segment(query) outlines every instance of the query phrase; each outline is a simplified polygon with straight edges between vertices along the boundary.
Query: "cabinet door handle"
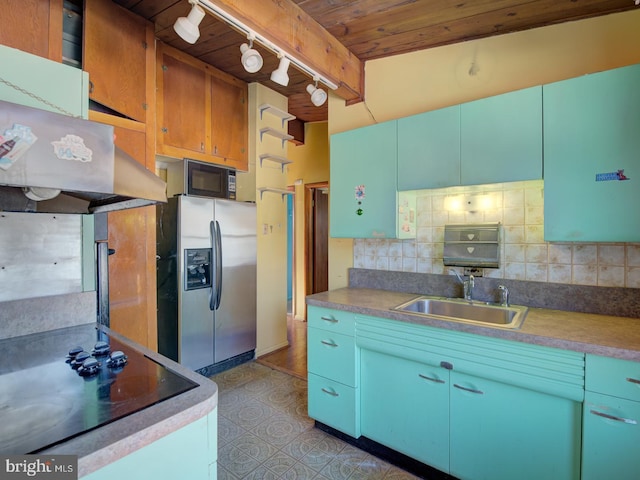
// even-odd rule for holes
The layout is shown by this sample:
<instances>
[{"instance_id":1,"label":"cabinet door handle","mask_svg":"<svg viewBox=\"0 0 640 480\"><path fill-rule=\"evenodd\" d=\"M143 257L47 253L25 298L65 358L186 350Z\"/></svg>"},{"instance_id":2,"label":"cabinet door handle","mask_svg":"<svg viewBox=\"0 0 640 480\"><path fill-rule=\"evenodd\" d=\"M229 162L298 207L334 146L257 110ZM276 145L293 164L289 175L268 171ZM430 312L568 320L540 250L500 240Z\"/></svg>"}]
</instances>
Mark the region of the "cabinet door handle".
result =
<instances>
[{"instance_id":1,"label":"cabinet door handle","mask_svg":"<svg viewBox=\"0 0 640 480\"><path fill-rule=\"evenodd\" d=\"M338 397L339 395L337 392L328 390L325 388L320 389L325 393L335 397Z\"/></svg>"},{"instance_id":2,"label":"cabinet door handle","mask_svg":"<svg viewBox=\"0 0 640 480\"><path fill-rule=\"evenodd\" d=\"M445 381L440 379L436 378L429 377L422 374L418 374L419 377L426 380L436 383L445 383Z\"/></svg>"},{"instance_id":3,"label":"cabinet door handle","mask_svg":"<svg viewBox=\"0 0 640 480\"><path fill-rule=\"evenodd\" d=\"M628 377L626 380L627 381L634 384L640 385L640 380Z\"/></svg>"},{"instance_id":4,"label":"cabinet door handle","mask_svg":"<svg viewBox=\"0 0 640 480\"><path fill-rule=\"evenodd\" d=\"M615 416L594 410L590 410L590 413L611 420L624 423L631 425L636 425L637 421L633 419L631 419L620 417Z\"/></svg>"},{"instance_id":5,"label":"cabinet door handle","mask_svg":"<svg viewBox=\"0 0 640 480\"><path fill-rule=\"evenodd\" d=\"M464 387L460 385L456 384L453 384L454 387L471 393L480 394L484 394L484 392L480 390Z\"/></svg>"},{"instance_id":6,"label":"cabinet door handle","mask_svg":"<svg viewBox=\"0 0 640 480\"><path fill-rule=\"evenodd\" d=\"M323 340L321 340L321 343L328 346L333 347L339 347L337 346L339 345L332 341L330 342Z\"/></svg>"},{"instance_id":7,"label":"cabinet door handle","mask_svg":"<svg viewBox=\"0 0 640 480\"><path fill-rule=\"evenodd\" d=\"M338 320L330 317L321 316L321 320L323 320L332 323L338 323Z\"/></svg>"}]
</instances>

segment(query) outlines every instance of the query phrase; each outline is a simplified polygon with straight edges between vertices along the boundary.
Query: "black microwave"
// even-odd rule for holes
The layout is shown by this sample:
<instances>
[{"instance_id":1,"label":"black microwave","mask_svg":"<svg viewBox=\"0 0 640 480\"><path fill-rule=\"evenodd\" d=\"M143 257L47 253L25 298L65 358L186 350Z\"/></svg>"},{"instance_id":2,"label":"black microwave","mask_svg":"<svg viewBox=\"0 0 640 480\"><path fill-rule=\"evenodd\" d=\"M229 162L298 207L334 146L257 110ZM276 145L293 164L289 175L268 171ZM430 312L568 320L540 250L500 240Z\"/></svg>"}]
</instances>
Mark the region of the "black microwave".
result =
<instances>
[{"instance_id":1,"label":"black microwave","mask_svg":"<svg viewBox=\"0 0 640 480\"><path fill-rule=\"evenodd\" d=\"M236 170L227 168L212 164L184 158L183 162L175 163L170 165L167 170L167 192L168 196L172 196L176 194L181 194L189 196L196 196L216 198L236 199Z\"/></svg>"}]
</instances>

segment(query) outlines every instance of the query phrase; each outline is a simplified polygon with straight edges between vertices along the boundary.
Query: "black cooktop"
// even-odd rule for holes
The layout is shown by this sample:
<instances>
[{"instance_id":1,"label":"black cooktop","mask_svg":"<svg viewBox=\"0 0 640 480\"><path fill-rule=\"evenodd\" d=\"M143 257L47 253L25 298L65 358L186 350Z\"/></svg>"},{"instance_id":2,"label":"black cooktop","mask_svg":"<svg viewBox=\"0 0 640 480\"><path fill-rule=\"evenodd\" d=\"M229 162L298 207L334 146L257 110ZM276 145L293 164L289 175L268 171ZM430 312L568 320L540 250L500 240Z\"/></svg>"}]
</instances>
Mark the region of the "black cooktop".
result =
<instances>
[{"instance_id":1,"label":"black cooktop","mask_svg":"<svg viewBox=\"0 0 640 480\"><path fill-rule=\"evenodd\" d=\"M166 368L140 352L111 337L94 325L84 325L0 341L0 454L22 454L35 453L178 395L198 386L198 384ZM90 355L86 368L77 368L68 353L79 346ZM108 344L109 352L105 354L103 341Z\"/></svg>"}]
</instances>

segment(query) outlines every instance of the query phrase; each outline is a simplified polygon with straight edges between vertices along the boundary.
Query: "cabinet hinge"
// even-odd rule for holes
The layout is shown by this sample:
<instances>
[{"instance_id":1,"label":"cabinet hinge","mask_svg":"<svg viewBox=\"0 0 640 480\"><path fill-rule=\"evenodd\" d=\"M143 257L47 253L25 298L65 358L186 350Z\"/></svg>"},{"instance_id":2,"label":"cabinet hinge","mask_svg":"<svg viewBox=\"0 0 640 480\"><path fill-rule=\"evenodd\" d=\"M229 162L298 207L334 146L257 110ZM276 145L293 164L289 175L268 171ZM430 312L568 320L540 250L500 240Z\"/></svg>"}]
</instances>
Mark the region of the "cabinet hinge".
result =
<instances>
[{"instance_id":1,"label":"cabinet hinge","mask_svg":"<svg viewBox=\"0 0 640 480\"><path fill-rule=\"evenodd\" d=\"M143 103L142 106L143 110L147 111L146 110L148 109L148 105L147 103Z\"/></svg>"},{"instance_id":2,"label":"cabinet hinge","mask_svg":"<svg viewBox=\"0 0 640 480\"><path fill-rule=\"evenodd\" d=\"M148 47L148 45L146 41L143 41L142 44L143 49L145 49L145 51Z\"/></svg>"}]
</instances>

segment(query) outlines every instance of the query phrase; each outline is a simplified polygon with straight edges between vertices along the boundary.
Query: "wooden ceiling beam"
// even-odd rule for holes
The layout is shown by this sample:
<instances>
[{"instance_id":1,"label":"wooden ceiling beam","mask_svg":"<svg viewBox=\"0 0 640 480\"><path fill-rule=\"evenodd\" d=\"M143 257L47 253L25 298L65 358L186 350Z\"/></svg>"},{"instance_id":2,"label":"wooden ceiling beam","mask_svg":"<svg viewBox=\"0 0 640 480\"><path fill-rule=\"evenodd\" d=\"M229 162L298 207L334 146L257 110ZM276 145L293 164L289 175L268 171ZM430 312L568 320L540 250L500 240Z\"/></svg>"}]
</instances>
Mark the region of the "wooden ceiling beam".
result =
<instances>
[{"instance_id":1,"label":"wooden ceiling beam","mask_svg":"<svg viewBox=\"0 0 640 480\"><path fill-rule=\"evenodd\" d=\"M338 86L334 93L349 103L355 103L364 99L364 64L332 35L296 4L289 0L262 0L258 2L248 2L244 0L207 0L212 4L234 17L256 33L293 56L301 62Z\"/></svg>"}]
</instances>

